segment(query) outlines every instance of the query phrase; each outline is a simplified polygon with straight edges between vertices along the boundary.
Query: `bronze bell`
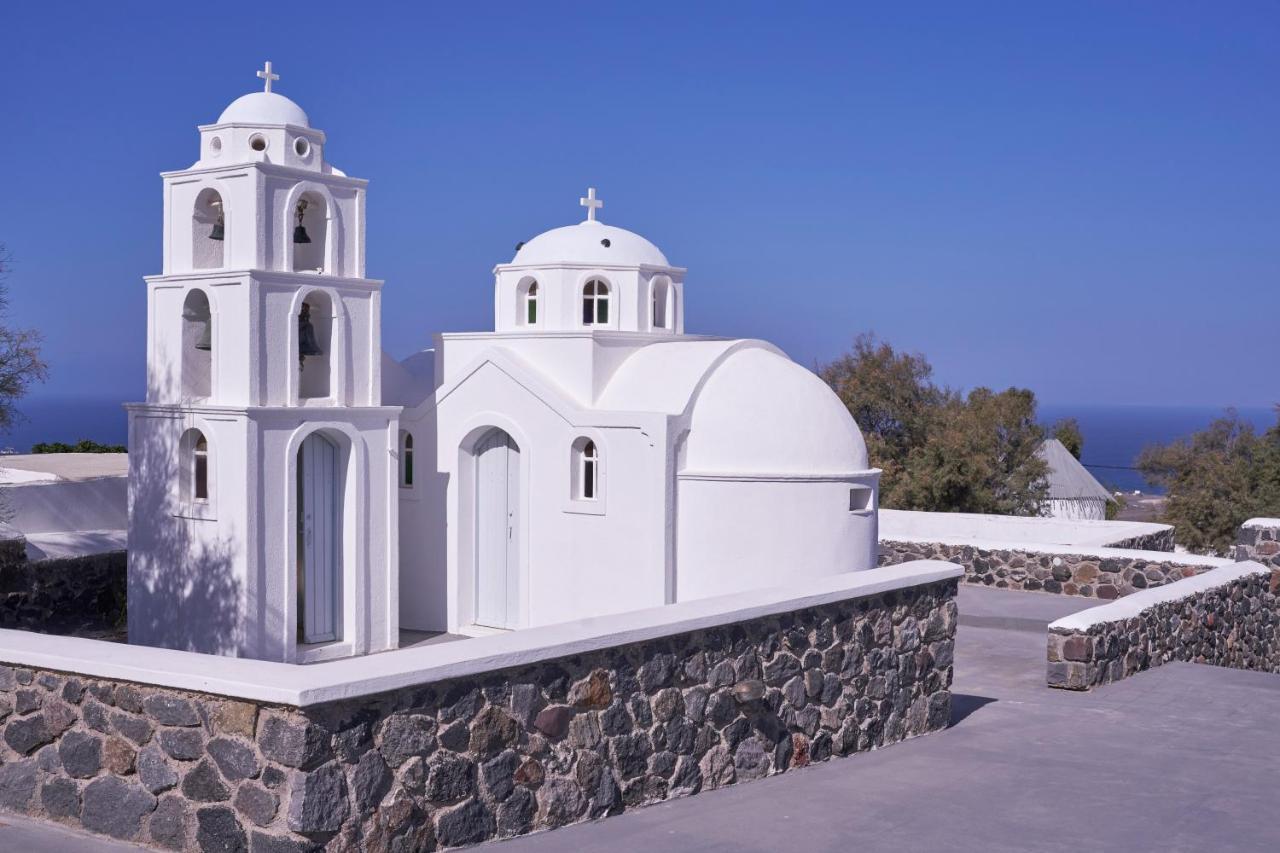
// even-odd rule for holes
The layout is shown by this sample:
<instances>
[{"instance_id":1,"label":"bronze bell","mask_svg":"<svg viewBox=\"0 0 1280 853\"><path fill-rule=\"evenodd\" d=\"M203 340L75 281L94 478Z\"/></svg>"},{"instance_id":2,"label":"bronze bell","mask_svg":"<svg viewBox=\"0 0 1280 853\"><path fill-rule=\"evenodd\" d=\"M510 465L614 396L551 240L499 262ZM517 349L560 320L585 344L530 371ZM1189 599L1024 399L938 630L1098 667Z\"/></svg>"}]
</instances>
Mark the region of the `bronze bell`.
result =
<instances>
[{"instance_id":1,"label":"bronze bell","mask_svg":"<svg viewBox=\"0 0 1280 853\"><path fill-rule=\"evenodd\" d=\"M310 305L304 301L299 316L299 357L303 360L308 356L323 355L323 350L319 347L314 328L310 318Z\"/></svg>"},{"instance_id":2,"label":"bronze bell","mask_svg":"<svg viewBox=\"0 0 1280 853\"><path fill-rule=\"evenodd\" d=\"M297 223L293 235L293 242L296 244L309 244L311 241L303 225L303 220L308 203L306 199L300 199L296 206L296 213Z\"/></svg>"},{"instance_id":3,"label":"bronze bell","mask_svg":"<svg viewBox=\"0 0 1280 853\"><path fill-rule=\"evenodd\" d=\"M199 322L203 324L200 333L193 345L196 350L211 351L212 347L211 336L211 318L207 313L196 308L189 307L184 311L183 319L190 322Z\"/></svg>"},{"instance_id":4,"label":"bronze bell","mask_svg":"<svg viewBox=\"0 0 1280 853\"><path fill-rule=\"evenodd\" d=\"M224 215L221 201L214 201L209 204L216 210L216 217L215 222L209 234L209 239L217 241L224 241Z\"/></svg>"}]
</instances>

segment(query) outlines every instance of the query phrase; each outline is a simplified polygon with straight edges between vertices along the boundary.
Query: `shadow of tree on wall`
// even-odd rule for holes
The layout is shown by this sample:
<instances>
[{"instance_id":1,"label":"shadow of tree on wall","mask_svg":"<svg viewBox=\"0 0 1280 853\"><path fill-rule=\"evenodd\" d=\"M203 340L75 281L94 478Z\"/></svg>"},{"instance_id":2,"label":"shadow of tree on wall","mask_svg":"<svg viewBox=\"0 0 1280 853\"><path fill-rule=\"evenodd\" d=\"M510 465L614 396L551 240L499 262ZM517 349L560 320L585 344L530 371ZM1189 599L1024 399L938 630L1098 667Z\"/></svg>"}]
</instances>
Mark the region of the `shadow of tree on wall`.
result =
<instances>
[{"instance_id":1,"label":"shadow of tree on wall","mask_svg":"<svg viewBox=\"0 0 1280 853\"><path fill-rule=\"evenodd\" d=\"M193 503L183 498L181 478L186 474L180 454L180 437L193 424L190 416L157 412L134 412L130 430L130 468L131 490L128 585L128 630L130 643L217 654L236 654L243 646L242 591L235 564L244 560L229 537L215 535L218 527L211 515L218 510L216 482L213 486L213 503L193 509ZM211 454L220 451L212 436L208 435Z\"/></svg>"}]
</instances>

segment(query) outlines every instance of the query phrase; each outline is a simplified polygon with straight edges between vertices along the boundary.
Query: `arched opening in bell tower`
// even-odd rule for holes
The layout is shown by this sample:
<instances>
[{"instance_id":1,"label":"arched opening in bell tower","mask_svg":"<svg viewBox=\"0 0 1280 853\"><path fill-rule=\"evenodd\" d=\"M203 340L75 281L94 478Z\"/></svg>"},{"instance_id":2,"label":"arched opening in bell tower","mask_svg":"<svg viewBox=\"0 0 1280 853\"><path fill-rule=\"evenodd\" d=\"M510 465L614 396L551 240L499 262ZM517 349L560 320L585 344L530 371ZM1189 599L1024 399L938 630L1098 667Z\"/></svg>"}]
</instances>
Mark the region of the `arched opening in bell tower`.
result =
<instances>
[{"instance_id":1,"label":"arched opening in bell tower","mask_svg":"<svg viewBox=\"0 0 1280 853\"><path fill-rule=\"evenodd\" d=\"M333 304L328 295L321 291L313 291L306 296L302 303L297 319L298 326L299 398L328 398L331 394L331 369L332 333L334 313Z\"/></svg>"},{"instance_id":2,"label":"arched opening in bell tower","mask_svg":"<svg viewBox=\"0 0 1280 853\"><path fill-rule=\"evenodd\" d=\"M207 295L199 289L192 289L183 302L180 362L182 395L186 399L203 399L211 396L211 375L213 342L211 309Z\"/></svg>"},{"instance_id":3,"label":"arched opening in bell tower","mask_svg":"<svg viewBox=\"0 0 1280 853\"><path fill-rule=\"evenodd\" d=\"M192 215L192 267L196 269L220 268L224 266L225 225L225 211L221 195L213 188L205 188L197 196Z\"/></svg>"},{"instance_id":4,"label":"arched opening in bell tower","mask_svg":"<svg viewBox=\"0 0 1280 853\"><path fill-rule=\"evenodd\" d=\"M329 213L325 199L320 194L308 191L302 194L294 206L293 216L294 228L290 236L292 249L292 269L296 272L311 272L322 273L331 271L326 269L326 249Z\"/></svg>"}]
</instances>

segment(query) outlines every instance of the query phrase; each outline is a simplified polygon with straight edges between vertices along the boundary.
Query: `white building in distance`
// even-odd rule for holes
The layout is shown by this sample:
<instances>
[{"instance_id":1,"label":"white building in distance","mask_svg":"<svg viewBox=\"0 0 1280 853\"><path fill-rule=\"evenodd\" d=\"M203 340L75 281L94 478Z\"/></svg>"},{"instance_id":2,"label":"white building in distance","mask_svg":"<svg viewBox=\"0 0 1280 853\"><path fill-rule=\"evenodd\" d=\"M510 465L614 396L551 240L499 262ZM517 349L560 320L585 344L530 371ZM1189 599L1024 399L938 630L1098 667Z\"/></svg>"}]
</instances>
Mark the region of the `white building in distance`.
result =
<instances>
[{"instance_id":1,"label":"white building in distance","mask_svg":"<svg viewBox=\"0 0 1280 853\"><path fill-rule=\"evenodd\" d=\"M164 272L148 279L148 401L130 406L129 642L300 663L396 648L401 629L463 633L518 629L873 567L876 563L878 470L870 469L862 436L844 405L822 381L767 342L684 334L684 272L643 236L600 222L594 189L582 201L587 219L534 237L494 271L494 331L437 335L435 346L398 363L380 350L381 282L364 277L365 181L348 177L325 161L325 137L294 102L274 92L269 62L265 90L236 99L213 125L201 126L201 157L190 169L165 173Z\"/></svg>"}]
</instances>

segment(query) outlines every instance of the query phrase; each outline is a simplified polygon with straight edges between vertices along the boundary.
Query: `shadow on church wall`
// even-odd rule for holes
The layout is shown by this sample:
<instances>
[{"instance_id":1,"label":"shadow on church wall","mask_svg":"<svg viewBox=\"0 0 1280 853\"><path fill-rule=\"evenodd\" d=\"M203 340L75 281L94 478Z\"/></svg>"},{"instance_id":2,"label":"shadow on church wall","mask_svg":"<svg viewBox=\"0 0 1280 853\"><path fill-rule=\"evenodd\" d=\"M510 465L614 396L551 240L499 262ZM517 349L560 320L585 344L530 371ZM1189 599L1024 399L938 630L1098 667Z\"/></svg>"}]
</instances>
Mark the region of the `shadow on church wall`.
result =
<instances>
[{"instance_id":1,"label":"shadow on church wall","mask_svg":"<svg viewBox=\"0 0 1280 853\"><path fill-rule=\"evenodd\" d=\"M138 413L131 424L130 445L131 490L128 590L128 636L131 643L218 654L235 654L243 647L242 604L243 592L237 565L243 558L229 539L218 535L218 522L194 516L177 487L183 472L179 438L192 423L190 416L142 422L146 415ZM210 512L218 511L218 502L230 500L231 495L218 495L215 484ZM207 433L211 456L221 451L215 436ZM220 467L217 458L211 458L210 470L214 472Z\"/></svg>"}]
</instances>

